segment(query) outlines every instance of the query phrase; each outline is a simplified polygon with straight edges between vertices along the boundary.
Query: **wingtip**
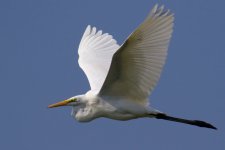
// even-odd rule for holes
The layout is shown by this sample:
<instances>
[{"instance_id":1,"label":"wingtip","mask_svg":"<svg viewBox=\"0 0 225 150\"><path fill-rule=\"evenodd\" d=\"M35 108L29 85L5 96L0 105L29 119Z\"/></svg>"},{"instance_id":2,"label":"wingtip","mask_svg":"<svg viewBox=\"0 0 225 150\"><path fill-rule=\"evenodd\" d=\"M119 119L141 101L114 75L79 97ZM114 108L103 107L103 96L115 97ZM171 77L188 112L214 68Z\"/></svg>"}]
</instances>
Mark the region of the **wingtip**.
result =
<instances>
[{"instance_id":1,"label":"wingtip","mask_svg":"<svg viewBox=\"0 0 225 150\"><path fill-rule=\"evenodd\" d=\"M164 5L161 5L159 9L162 10L164 9Z\"/></svg>"},{"instance_id":2,"label":"wingtip","mask_svg":"<svg viewBox=\"0 0 225 150\"><path fill-rule=\"evenodd\" d=\"M91 34L94 35L96 33L97 29L94 25L91 30Z\"/></svg>"},{"instance_id":3,"label":"wingtip","mask_svg":"<svg viewBox=\"0 0 225 150\"><path fill-rule=\"evenodd\" d=\"M89 29L90 30L91 29L91 25L87 25L86 30Z\"/></svg>"},{"instance_id":4,"label":"wingtip","mask_svg":"<svg viewBox=\"0 0 225 150\"><path fill-rule=\"evenodd\" d=\"M155 13L157 11L158 7L158 3L157 3L153 6L152 11L152 13Z\"/></svg>"},{"instance_id":5,"label":"wingtip","mask_svg":"<svg viewBox=\"0 0 225 150\"><path fill-rule=\"evenodd\" d=\"M149 15L148 19L149 18L153 16L168 16L173 15L173 12L172 14L170 10L165 8L165 5L163 5L155 4L149 14Z\"/></svg>"}]
</instances>

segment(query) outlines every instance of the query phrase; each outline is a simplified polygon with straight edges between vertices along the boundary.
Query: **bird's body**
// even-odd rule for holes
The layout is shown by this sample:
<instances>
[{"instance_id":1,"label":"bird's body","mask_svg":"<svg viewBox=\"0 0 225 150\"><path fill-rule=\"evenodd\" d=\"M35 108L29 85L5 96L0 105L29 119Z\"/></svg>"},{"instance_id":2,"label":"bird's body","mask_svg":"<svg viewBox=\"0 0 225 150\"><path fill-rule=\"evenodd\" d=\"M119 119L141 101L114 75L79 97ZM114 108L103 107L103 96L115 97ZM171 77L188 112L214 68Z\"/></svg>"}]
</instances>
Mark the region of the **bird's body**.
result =
<instances>
[{"instance_id":1,"label":"bird's body","mask_svg":"<svg viewBox=\"0 0 225 150\"><path fill-rule=\"evenodd\" d=\"M75 97L86 104L82 109L82 105L80 108L75 106L73 108L71 113L77 121L82 122L87 122L97 118L103 117L118 120L123 120L121 121L128 120L143 117L151 117L151 114L155 114L159 112L158 111L150 108L151 107L141 105L132 101L128 99L122 99L121 97L103 96L104 97L99 96L95 93L94 93L90 91L85 94L86 95L77 96Z\"/></svg>"},{"instance_id":2,"label":"bird's body","mask_svg":"<svg viewBox=\"0 0 225 150\"><path fill-rule=\"evenodd\" d=\"M68 106L72 106L72 115L77 121L84 122L88 122L94 119L102 117L118 120L127 120L144 117L148 117L173 121L204 127L216 129L215 127L203 121L182 119L169 116L151 107L148 99L159 78L167 56L167 51L173 28L173 15L169 10L165 10L163 6L159 8L156 4L145 20L128 38L120 47L110 34L105 33L103 34L101 30L99 31L94 27L88 26L85 31L81 40L78 51L79 57L78 63L85 73L89 81L91 89L86 94L75 96L61 102L49 106L49 107Z\"/></svg>"}]
</instances>

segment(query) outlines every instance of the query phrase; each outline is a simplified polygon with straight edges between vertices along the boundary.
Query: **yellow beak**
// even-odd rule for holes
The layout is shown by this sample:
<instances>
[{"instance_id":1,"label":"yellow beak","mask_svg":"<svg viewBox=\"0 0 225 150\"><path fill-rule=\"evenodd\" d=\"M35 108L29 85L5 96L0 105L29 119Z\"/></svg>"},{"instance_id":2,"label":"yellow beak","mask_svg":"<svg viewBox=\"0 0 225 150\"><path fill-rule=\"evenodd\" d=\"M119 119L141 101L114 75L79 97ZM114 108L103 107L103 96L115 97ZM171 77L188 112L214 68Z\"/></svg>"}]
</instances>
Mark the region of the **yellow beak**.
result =
<instances>
[{"instance_id":1,"label":"yellow beak","mask_svg":"<svg viewBox=\"0 0 225 150\"><path fill-rule=\"evenodd\" d=\"M66 100L62 101L49 105L48 108L58 107L67 105L70 101L71 100Z\"/></svg>"}]
</instances>

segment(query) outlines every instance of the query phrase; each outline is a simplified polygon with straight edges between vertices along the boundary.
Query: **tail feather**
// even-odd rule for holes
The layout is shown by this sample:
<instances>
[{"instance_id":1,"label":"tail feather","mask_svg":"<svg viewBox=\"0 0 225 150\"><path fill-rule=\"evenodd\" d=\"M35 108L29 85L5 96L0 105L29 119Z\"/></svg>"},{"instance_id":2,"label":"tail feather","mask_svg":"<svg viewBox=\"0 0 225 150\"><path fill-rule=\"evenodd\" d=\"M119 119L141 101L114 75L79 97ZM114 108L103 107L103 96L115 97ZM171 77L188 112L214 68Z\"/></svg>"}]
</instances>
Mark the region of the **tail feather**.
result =
<instances>
[{"instance_id":1,"label":"tail feather","mask_svg":"<svg viewBox=\"0 0 225 150\"><path fill-rule=\"evenodd\" d=\"M210 124L206 122L198 120L191 120L179 118L174 117L166 115L167 114L161 113L157 113L159 114L155 114L155 118L160 119L172 121L177 122L183 123L191 125L193 125L201 127L209 128L217 130L217 128Z\"/></svg>"}]
</instances>

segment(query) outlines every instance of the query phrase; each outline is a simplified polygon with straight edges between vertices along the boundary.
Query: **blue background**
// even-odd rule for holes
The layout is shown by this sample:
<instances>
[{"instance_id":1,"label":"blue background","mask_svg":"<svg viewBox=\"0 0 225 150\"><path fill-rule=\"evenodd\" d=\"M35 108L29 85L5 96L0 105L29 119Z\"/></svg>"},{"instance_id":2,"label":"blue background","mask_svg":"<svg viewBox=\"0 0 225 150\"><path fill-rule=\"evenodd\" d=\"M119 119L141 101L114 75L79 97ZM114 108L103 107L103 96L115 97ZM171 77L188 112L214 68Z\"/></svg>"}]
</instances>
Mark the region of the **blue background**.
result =
<instances>
[{"instance_id":1,"label":"blue background","mask_svg":"<svg viewBox=\"0 0 225 150\"><path fill-rule=\"evenodd\" d=\"M0 0L0 103L0 150L7 150L15 149L32 150L91 149L95 150L104 149L110 150L123 149L135 150L140 149L196 150L220 150L225 148L225 9L225 0L169 0L144 0L140 1L104 0L35 0ZM141 23L155 3L163 4L175 13L175 23L173 36L170 44L168 58L158 85L151 96L151 103L154 107L171 115L191 119L198 119L207 121L218 127L218 131L176 123L152 119L140 119L123 122L106 119L98 119L88 123L77 123L70 115L71 108L48 109L47 105L75 95L85 93L89 88L88 82L84 74L79 67L77 61L78 57L77 50L83 31L89 23L113 35L119 44Z\"/></svg>"}]
</instances>

